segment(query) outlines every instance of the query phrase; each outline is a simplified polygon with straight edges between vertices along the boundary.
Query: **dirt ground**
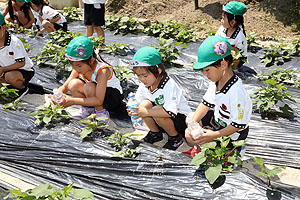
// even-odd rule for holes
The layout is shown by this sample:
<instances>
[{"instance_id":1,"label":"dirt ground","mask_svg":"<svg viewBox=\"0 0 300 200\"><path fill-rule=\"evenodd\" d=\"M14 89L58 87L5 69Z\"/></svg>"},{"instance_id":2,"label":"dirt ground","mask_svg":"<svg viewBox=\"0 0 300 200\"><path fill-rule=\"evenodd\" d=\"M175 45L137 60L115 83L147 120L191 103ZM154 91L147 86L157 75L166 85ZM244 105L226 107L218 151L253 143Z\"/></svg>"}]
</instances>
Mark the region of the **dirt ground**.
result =
<instances>
[{"instance_id":1,"label":"dirt ground","mask_svg":"<svg viewBox=\"0 0 300 200\"><path fill-rule=\"evenodd\" d=\"M230 0L198 0L199 9L195 10L195 0L117 0L109 0L107 4L107 14L118 13L121 15L131 16L139 18L143 18L161 22L167 20L175 20L183 24L194 26L196 31L200 34L215 30L216 31L220 25L221 19L222 5L226 4ZM260 40L269 39L284 38L295 39L298 34L299 36L300 18L300 3L297 3L298 0L239 0L245 3L247 7L247 11L245 15L245 26L247 34L254 31Z\"/></svg>"}]
</instances>

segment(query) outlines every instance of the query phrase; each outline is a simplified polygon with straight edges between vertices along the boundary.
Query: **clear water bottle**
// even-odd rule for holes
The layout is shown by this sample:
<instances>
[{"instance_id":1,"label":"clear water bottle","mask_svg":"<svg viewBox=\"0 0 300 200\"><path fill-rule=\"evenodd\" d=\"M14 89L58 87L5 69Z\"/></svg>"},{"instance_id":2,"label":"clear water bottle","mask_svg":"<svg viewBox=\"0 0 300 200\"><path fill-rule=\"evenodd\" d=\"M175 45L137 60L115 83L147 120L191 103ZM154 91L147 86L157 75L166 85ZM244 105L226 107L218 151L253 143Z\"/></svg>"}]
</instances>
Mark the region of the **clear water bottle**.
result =
<instances>
[{"instance_id":1,"label":"clear water bottle","mask_svg":"<svg viewBox=\"0 0 300 200\"><path fill-rule=\"evenodd\" d=\"M60 92L56 87L54 90L53 88L53 98L56 103L60 103L64 101L65 97L64 93Z\"/></svg>"},{"instance_id":2,"label":"clear water bottle","mask_svg":"<svg viewBox=\"0 0 300 200\"><path fill-rule=\"evenodd\" d=\"M19 28L18 22L15 18L14 23L14 28L17 29Z\"/></svg>"},{"instance_id":3,"label":"clear water bottle","mask_svg":"<svg viewBox=\"0 0 300 200\"><path fill-rule=\"evenodd\" d=\"M199 124L198 122L192 121L189 124L188 122L188 127L191 135L193 139L196 139L203 134L203 132L202 128Z\"/></svg>"},{"instance_id":4,"label":"clear water bottle","mask_svg":"<svg viewBox=\"0 0 300 200\"><path fill-rule=\"evenodd\" d=\"M134 93L130 93L128 96L128 103L127 105L129 109L133 111L134 109L131 107L137 107L139 106L138 103L135 98L135 94ZM143 121L142 118L140 118L134 119L138 116L137 115L133 115L132 117L131 115L131 120L134 128L137 129L142 129L143 125Z\"/></svg>"}]
</instances>

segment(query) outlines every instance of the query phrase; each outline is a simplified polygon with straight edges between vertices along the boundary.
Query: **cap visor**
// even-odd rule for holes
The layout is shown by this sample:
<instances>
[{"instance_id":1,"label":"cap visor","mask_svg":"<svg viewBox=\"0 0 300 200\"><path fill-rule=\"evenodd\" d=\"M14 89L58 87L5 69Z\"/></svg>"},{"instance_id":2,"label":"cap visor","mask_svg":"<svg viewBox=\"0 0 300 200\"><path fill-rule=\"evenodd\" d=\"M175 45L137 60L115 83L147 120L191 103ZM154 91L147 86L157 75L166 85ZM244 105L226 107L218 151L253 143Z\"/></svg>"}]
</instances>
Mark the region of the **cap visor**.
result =
<instances>
[{"instance_id":1,"label":"cap visor","mask_svg":"<svg viewBox=\"0 0 300 200\"><path fill-rule=\"evenodd\" d=\"M152 66L144 62L136 60L132 60L131 62L130 60L130 66L133 67L143 67Z\"/></svg>"},{"instance_id":2,"label":"cap visor","mask_svg":"<svg viewBox=\"0 0 300 200\"><path fill-rule=\"evenodd\" d=\"M66 58L67 56L68 60L73 61L81 61L85 59L81 59L72 57L66 55Z\"/></svg>"},{"instance_id":3,"label":"cap visor","mask_svg":"<svg viewBox=\"0 0 300 200\"><path fill-rule=\"evenodd\" d=\"M226 9L224 5L223 4L222 10L228 13L229 13L227 9Z\"/></svg>"},{"instance_id":4,"label":"cap visor","mask_svg":"<svg viewBox=\"0 0 300 200\"><path fill-rule=\"evenodd\" d=\"M211 61L209 62L197 62L193 65L193 69L202 69L214 63L216 61Z\"/></svg>"}]
</instances>

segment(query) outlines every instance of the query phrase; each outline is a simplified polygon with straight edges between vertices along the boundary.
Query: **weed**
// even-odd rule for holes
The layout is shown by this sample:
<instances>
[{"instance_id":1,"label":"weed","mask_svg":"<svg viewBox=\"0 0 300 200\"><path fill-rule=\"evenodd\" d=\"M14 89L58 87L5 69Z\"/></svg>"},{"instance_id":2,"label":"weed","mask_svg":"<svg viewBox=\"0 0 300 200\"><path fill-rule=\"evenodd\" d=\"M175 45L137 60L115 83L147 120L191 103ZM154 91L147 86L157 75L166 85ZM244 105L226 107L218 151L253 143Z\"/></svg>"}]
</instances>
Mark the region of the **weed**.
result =
<instances>
[{"instance_id":1,"label":"weed","mask_svg":"<svg viewBox=\"0 0 300 200\"><path fill-rule=\"evenodd\" d=\"M279 109L286 115L290 117L294 116L293 110L288 104L284 103L284 100L288 100L293 102L296 103L296 102L291 94L293 92L287 91L287 88L283 86L283 83L279 83L275 80L266 80L267 87L263 86L261 86L255 89L253 94L251 96L256 99L253 99L254 103L256 102L257 107L262 116L266 114L266 113L270 113L272 108L276 106L278 102L282 102L284 106L279 106Z\"/></svg>"},{"instance_id":2,"label":"weed","mask_svg":"<svg viewBox=\"0 0 300 200\"><path fill-rule=\"evenodd\" d=\"M75 189L73 188L73 184L66 186L62 189L57 189L53 188L50 184L42 184L32 189L27 190L23 193L20 189L16 190L9 190L10 193L3 199L6 200L10 199L19 200L36 200L34 199L43 200L53 199L61 200L74 199L87 200L91 200L95 199L93 193L88 190L84 189Z\"/></svg>"},{"instance_id":3,"label":"weed","mask_svg":"<svg viewBox=\"0 0 300 200\"><path fill-rule=\"evenodd\" d=\"M39 126L43 124L47 124L47 125L51 123L52 124L59 122L67 123L70 121L70 117L71 115L59 105L55 105L51 103L47 106L43 105L35 108L35 111L30 112L30 115L35 115L35 123L38 127Z\"/></svg>"},{"instance_id":4,"label":"weed","mask_svg":"<svg viewBox=\"0 0 300 200\"><path fill-rule=\"evenodd\" d=\"M275 176L283 170L286 168L282 166L276 166L271 170L267 170L267 169L261 157L253 157L253 159L256 163L260 165L260 168L262 172L259 172L258 174L267 178L267 186L271 188L272 188L271 181Z\"/></svg>"},{"instance_id":5,"label":"weed","mask_svg":"<svg viewBox=\"0 0 300 200\"><path fill-rule=\"evenodd\" d=\"M162 59L163 63L168 64L169 64L175 60L178 59L179 53L179 49L178 51L177 47L185 48L184 49L189 47L187 46L182 44L182 42L178 42L174 43L174 39L162 39L161 37L158 44L153 45L151 46L158 50L161 54L162 55Z\"/></svg>"},{"instance_id":6,"label":"weed","mask_svg":"<svg viewBox=\"0 0 300 200\"><path fill-rule=\"evenodd\" d=\"M223 170L225 171L232 172L234 169L233 165L235 164L242 167L242 161L243 160L239 159L240 155L235 149L246 144L245 140L241 140L232 142L234 148L231 149L227 148L230 141L230 137L219 138L215 139L215 141L201 145L201 152L196 155L191 161L190 165L205 165L205 175L211 185L214 183L220 175ZM221 145L217 146L217 141ZM228 162L231 163L232 164L228 164Z\"/></svg>"},{"instance_id":7,"label":"weed","mask_svg":"<svg viewBox=\"0 0 300 200\"><path fill-rule=\"evenodd\" d=\"M164 21L166 22L158 23L154 23L150 26L145 28L144 31L147 35L166 39L173 39L179 42L183 42L186 43L191 42L195 42L196 38L192 30L182 24L180 24L174 21Z\"/></svg>"},{"instance_id":8,"label":"weed","mask_svg":"<svg viewBox=\"0 0 300 200\"><path fill-rule=\"evenodd\" d=\"M111 15L106 21L106 23L105 28L112 31L115 31L114 34L118 34L121 33L124 35L128 34L129 33L135 34L144 29L145 26L146 25L138 20L136 20L132 17L128 17L115 15Z\"/></svg>"},{"instance_id":9,"label":"weed","mask_svg":"<svg viewBox=\"0 0 300 200\"><path fill-rule=\"evenodd\" d=\"M79 10L75 7L67 7L63 8L63 10L62 15L66 18L67 22L78 21L80 21L82 19L82 15L81 15Z\"/></svg>"},{"instance_id":10,"label":"weed","mask_svg":"<svg viewBox=\"0 0 300 200\"><path fill-rule=\"evenodd\" d=\"M79 121L79 123L85 124L85 126L81 128L80 138L83 139L85 138L92 133L104 128L108 126L102 123L105 120L107 120L107 118L103 117L96 118L96 114L92 114L86 118Z\"/></svg>"},{"instance_id":11,"label":"weed","mask_svg":"<svg viewBox=\"0 0 300 200\"><path fill-rule=\"evenodd\" d=\"M272 45L269 47L267 47L263 49L262 50L264 54L265 55L263 55L259 57L266 67L272 66L275 62L279 65L281 65L285 62L291 59L291 57L290 50L284 49L287 46L285 45L280 45L278 46Z\"/></svg>"}]
</instances>

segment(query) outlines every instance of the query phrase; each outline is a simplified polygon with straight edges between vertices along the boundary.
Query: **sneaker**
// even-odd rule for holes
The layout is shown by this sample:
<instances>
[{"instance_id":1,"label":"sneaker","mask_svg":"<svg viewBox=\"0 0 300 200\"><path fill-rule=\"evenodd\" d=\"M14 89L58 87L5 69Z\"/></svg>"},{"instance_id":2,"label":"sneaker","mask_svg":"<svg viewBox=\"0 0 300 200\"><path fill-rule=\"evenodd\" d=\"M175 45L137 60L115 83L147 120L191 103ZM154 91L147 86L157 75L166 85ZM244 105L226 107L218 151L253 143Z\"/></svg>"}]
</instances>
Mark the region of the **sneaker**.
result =
<instances>
[{"instance_id":1,"label":"sneaker","mask_svg":"<svg viewBox=\"0 0 300 200\"><path fill-rule=\"evenodd\" d=\"M164 148L172 150L176 150L183 142L184 139L183 138L181 134L179 134L175 136L169 136L168 141L163 147Z\"/></svg>"},{"instance_id":2,"label":"sneaker","mask_svg":"<svg viewBox=\"0 0 300 200\"><path fill-rule=\"evenodd\" d=\"M109 121L110 116L108 111L105 109L101 110L96 110L96 118L101 118L99 117L104 118L106 119L100 121L99 124L100 125L107 125Z\"/></svg>"},{"instance_id":3,"label":"sneaker","mask_svg":"<svg viewBox=\"0 0 300 200\"><path fill-rule=\"evenodd\" d=\"M80 120L85 118L94 113L95 113L95 108L93 107L81 106L81 107L78 112L79 113L77 113L73 115L72 116L73 119Z\"/></svg>"},{"instance_id":4,"label":"sneaker","mask_svg":"<svg viewBox=\"0 0 300 200\"><path fill-rule=\"evenodd\" d=\"M29 89L27 86L23 85L21 89L19 89L18 93L17 91L18 95L19 95L17 99L21 99L23 97L28 93Z\"/></svg>"},{"instance_id":5,"label":"sneaker","mask_svg":"<svg viewBox=\"0 0 300 200\"><path fill-rule=\"evenodd\" d=\"M157 132L155 132L149 131L147 135L145 135L147 136L143 138L144 141L149 143L152 144L159 141L163 140L163 135L161 131Z\"/></svg>"},{"instance_id":6,"label":"sneaker","mask_svg":"<svg viewBox=\"0 0 300 200\"><path fill-rule=\"evenodd\" d=\"M199 146L195 146L193 147L187 151L185 152L181 152L188 155L189 155L193 157L197 154L201 152L201 148L197 147Z\"/></svg>"}]
</instances>

